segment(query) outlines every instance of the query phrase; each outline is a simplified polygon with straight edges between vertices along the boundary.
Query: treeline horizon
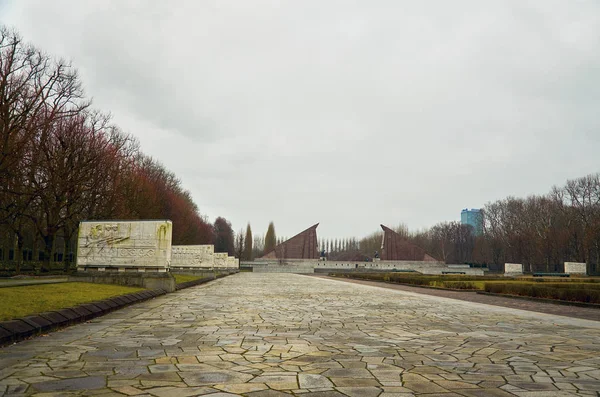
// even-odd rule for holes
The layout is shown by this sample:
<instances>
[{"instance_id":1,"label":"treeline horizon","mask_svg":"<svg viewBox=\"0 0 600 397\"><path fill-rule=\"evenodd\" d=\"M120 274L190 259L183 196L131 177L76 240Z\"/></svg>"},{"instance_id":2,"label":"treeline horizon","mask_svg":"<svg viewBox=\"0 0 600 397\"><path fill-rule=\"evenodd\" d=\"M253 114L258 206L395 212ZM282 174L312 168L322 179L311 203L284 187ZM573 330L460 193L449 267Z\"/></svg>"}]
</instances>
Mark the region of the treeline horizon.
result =
<instances>
[{"instance_id":1,"label":"treeline horizon","mask_svg":"<svg viewBox=\"0 0 600 397\"><path fill-rule=\"evenodd\" d=\"M581 177L567 180L563 186L553 186L547 194L529 196L521 198L511 196L485 204L481 210L483 215L482 234L477 236L472 226L463 224L459 221L442 221L429 228L413 232L403 223L393 229L411 243L423 248L432 256L448 264L465 264L486 265L495 270L502 270L504 263L522 263L527 272L538 271L557 272L563 270L564 262L584 262L588 264L588 271L596 273L600 262L600 172ZM381 249L383 231L376 231L364 237L318 238L318 249L326 253L328 260L370 261ZM247 241L254 243L241 259L251 260L267 252L263 238L256 236ZM286 239L276 239L278 244Z\"/></svg>"},{"instance_id":2,"label":"treeline horizon","mask_svg":"<svg viewBox=\"0 0 600 397\"><path fill-rule=\"evenodd\" d=\"M419 246L439 260L449 264L471 264L488 265L499 270L506 263L522 263L527 271L562 271L564 262L586 262L591 272L596 272L600 261L600 172L569 180L562 186L555 186L545 195L530 195L524 198L511 196L485 204L482 210L483 217L482 234L477 236L472 226L463 224L459 221L444 221L421 231L411 231L403 224L393 229L408 241ZM344 239L344 248L334 253L333 258L349 259L353 256L358 260L371 258L374 252L381 249L383 232L377 231L357 241L353 238ZM329 247L333 243L325 241L325 246Z\"/></svg>"},{"instance_id":3,"label":"treeline horizon","mask_svg":"<svg viewBox=\"0 0 600 397\"><path fill-rule=\"evenodd\" d=\"M136 138L112 123L109 115L93 108L85 93L77 71L70 62L55 58L22 39L16 31L0 25L0 261L10 260L15 263L17 273L23 260L42 262L42 270L46 270L50 262L64 262L64 271L71 267L78 224L82 220L121 219L126 220L149 219L170 219L173 223L173 244L215 244L233 253L232 244L222 242L223 235L232 241L231 224L219 216L213 225L200 212L189 191L184 189L179 178L155 159L143 153Z\"/></svg>"}]
</instances>

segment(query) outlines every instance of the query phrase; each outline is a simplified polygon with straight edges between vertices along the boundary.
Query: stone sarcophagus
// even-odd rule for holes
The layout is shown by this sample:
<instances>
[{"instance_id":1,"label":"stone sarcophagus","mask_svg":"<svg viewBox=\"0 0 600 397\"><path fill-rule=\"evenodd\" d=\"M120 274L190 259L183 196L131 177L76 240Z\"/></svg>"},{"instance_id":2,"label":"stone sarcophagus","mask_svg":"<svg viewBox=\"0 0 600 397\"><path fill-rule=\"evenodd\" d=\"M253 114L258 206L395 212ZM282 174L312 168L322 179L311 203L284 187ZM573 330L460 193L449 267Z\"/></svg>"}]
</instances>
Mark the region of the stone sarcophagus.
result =
<instances>
[{"instance_id":1,"label":"stone sarcophagus","mask_svg":"<svg viewBox=\"0 0 600 397\"><path fill-rule=\"evenodd\" d=\"M183 245L179 246L172 246L172 251L171 268L176 269L210 268L214 267L214 245Z\"/></svg>"},{"instance_id":2,"label":"stone sarcophagus","mask_svg":"<svg viewBox=\"0 0 600 397\"><path fill-rule=\"evenodd\" d=\"M167 220L153 220L149 221L87 221L81 222L79 228L76 267L79 271L96 270L101 271L110 270L146 272L144 271L167 272L170 266L171 256L172 222Z\"/></svg>"},{"instance_id":3,"label":"stone sarcophagus","mask_svg":"<svg viewBox=\"0 0 600 397\"><path fill-rule=\"evenodd\" d=\"M228 256L226 266L228 268L239 268L239 259L234 257L235 256Z\"/></svg>"},{"instance_id":4,"label":"stone sarcophagus","mask_svg":"<svg viewBox=\"0 0 600 397\"><path fill-rule=\"evenodd\" d=\"M214 256L214 267L217 268L225 268L227 267L228 253L215 253Z\"/></svg>"},{"instance_id":5,"label":"stone sarcophagus","mask_svg":"<svg viewBox=\"0 0 600 397\"><path fill-rule=\"evenodd\" d=\"M564 272L568 274L579 275L587 275L587 267L586 263L570 262L564 262Z\"/></svg>"},{"instance_id":6,"label":"stone sarcophagus","mask_svg":"<svg viewBox=\"0 0 600 397\"><path fill-rule=\"evenodd\" d=\"M505 275L522 275L523 273L523 266L522 264L512 263L505 263L505 269L504 271Z\"/></svg>"}]
</instances>

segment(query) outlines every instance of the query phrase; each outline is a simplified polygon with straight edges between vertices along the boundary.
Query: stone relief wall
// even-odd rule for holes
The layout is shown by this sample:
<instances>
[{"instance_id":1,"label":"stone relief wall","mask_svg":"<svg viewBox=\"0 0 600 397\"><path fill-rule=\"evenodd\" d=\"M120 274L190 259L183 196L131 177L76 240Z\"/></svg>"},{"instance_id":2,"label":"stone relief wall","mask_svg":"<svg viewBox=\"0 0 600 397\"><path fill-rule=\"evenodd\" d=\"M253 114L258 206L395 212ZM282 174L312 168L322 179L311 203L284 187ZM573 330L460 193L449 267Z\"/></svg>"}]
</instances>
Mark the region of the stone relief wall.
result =
<instances>
[{"instance_id":1,"label":"stone relief wall","mask_svg":"<svg viewBox=\"0 0 600 397\"><path fill-rule=\"evenodd\" d=\"M214 245L180 245L172 247L172 253L171 268L212 268L214 265Z\"/></svg>"},{"instance_id":2,"label":"stone relief wall","mask_svg":"<svg viewBox=\"0 0 600 397\"><path fill-rule=\"evenodd\" d=\"M215 253L214 256L214 267L217 268L223 268L227 267L227 263L228 255L227 253Z\"/></svg>"},{"instance_id":3,"label":"stone relief wall","mask_svg":"<svg viewBox=\"0 0 600 397\"><path fill-rule=\"evenodd\" d=\"M171 257L172 223L167 220L162 221L85 221L80 223L78 238L77 259L77 268L81 271L92 269L103 271L108 268L123 271L129 270L142 271L154 271L165 272L170 267Z\"/></svg>"},{"instance_id":4,"label":"stone relief wall","mask_svg":"<svg viewBox=\"0 0 600 397\"><path fill-rule=\"evenodd\" d=\"M227 260L227 264L226 267L229 268L239 268L239 259L234 257L235 256L228 256Z\"/></svg>"}]
</instances>

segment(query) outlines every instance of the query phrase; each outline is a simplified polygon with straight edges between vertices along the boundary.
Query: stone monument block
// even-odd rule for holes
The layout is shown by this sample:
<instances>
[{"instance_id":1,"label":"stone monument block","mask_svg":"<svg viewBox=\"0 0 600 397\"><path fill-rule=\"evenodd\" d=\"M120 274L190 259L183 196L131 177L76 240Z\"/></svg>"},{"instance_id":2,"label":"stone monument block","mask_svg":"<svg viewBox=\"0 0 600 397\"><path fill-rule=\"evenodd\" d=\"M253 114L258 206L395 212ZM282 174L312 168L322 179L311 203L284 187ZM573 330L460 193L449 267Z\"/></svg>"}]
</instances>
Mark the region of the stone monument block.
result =
<instances>
[{"instance_id":1,"label":"stone monument block","mask_svg":"<svg viewBox=\"0 0 600 397\"><path fill-rule=\"evenodd\" d=\"M228 253L215 253L214 256L214 267L217 268L226 268L227 266Z\"/></svg>"},{"instance_id":2,"label":"stone monument block","mask_svg":"<svg viewBox=\"0 0 600 397\"><path fill-rule=\"evenodd\" d=\"M78 271L96 270L101 271L110 270L143 272L147 271L160 272L167 272L170 266L171 258L172 223L168 220L153 220L149 221L84 221L80 223L78 237L77 257L76 262Z\"/></svg>"},{"instance_id":3,"label":"stone monument block","mask_svg":"<svg viewBox=\"0 0 600 397\"><path fill-rule=\"evenodd\" d=\"M510 263L505 263L505 269L504 271L505 275L522 275L523 273L523 266L522 264Z\"/></svg>"},{"instance_id":4,"label":"stone monument block","mask_svg":"<svg viewBox=\"0 0 600 397\"><path fill-rule=\"evenodd\" d=\"M587 274L587 268L586 263L568 262L564 262L564 269L565 273L570 274L588 275Z\"/></svg>"},{"instance_id":5,"label":"stone monument block","mask_svg":"<svg viewBox=\"0 0 600 397\"><path fill-rule=\"evenodd\" d=\"M214 245L179 245L177 246L172 246L172 251L171 268L212 268L214 265Z\"/></svg>"},{"instance_id":6,"label":"stone monument block","mask_svg":"<svg viewBox=\"0 0 600 397\"><path fill-rule=\"evenodd\" d=\"M227 261L226 267L229 268L239 268L239 259L238 259L233 256L228 256Z\"/></svg>"}]
</instances>

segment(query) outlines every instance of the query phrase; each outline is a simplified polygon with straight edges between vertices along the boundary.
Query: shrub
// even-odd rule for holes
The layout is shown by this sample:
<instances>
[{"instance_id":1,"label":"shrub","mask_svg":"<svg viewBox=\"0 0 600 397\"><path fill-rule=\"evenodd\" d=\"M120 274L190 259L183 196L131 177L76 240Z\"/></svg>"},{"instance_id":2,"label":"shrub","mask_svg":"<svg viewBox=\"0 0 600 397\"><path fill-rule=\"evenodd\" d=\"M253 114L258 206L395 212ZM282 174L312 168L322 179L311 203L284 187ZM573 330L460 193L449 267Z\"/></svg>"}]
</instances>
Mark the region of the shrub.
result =
<instances>
[{"instance_id":1,"label":"shrub","mask_svg":"<svg viewBox=\"0 0 600 397\"><path fill-rule=\"evenodd\" d=\"M576 283L567 283L545 284L541 285L538 283L486 283L484 288L486 292L511 295L525 296L550 299L591 303L596 303L600 304L600 290L596 284Z\"/></svg>"},{"instance_id":2,"label":"shrub","mask_svg":"<svg viewBox=\"0 0 600 397\"><path fill-rule=\"evenodd\" d=\"M479 276L449 275L425 275L417 273L401 273L397 272L383 273L385 272L369 273L356 273L330 274L334 276L341 276L347 278L359 279L373 281L380 281L414 285L438 287L454 289L468 289L473 290L479 287L472 281L495 280L498 278L483 277Z\"/></svg>"},{"instance_id":3,"label":"shrub","mask_svg":"<svg viewBox=\"0 0 600 397\"><path fill-rule=\"evenodd\" d=\"M476 285L472 282L470 281L442 281L440 287L452 289L471 290L473 290L478 289ZM439 285L435 285L433 286L437 286Z\"/></svg>"}]
</instances>

